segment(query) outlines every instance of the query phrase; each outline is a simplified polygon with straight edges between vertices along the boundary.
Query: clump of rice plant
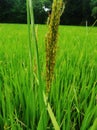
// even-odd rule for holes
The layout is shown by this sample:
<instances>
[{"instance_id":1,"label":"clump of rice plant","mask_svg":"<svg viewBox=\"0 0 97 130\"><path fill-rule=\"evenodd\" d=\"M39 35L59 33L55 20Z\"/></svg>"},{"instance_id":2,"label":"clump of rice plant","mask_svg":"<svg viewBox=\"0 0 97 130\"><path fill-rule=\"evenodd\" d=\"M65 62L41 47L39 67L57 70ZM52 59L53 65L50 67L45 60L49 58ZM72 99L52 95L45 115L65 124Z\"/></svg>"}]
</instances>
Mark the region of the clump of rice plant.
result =
<instances>
[{"instance_id":1,"label":"clump of rice plant","mask_svg":"<svg viewBox=\"0 0 97 130\"><path fill-rule=\"evenodd\" d=\"M58 28L56 33L55 27L51 32L54 36L56 34L57 38L52 43L59 43L54 47L55 51L54 53L57 57L55 55L54 64L50 62L53 67L52 71L52 79L50 83L50 89L49 103L47 102L45 92L43 96L43 92L45 84L44 76L45 68L44 60L45 54L45 45L43 44L46 30L47 29L45 25L39 25L38 32L38 40L35 33L35 26L33 18L32 0L27 0L28 14L28 26L29 38L27 32L27 25L16 25L0 24L0 72L0 130L61 130L97 130L97 41L97 29L89 27L85 28L84 27L60 26L59 31L60 34L58 39ZM48 33L55 26L50 20L49 29ZM46 38L53 38L48 34ZM56 52L57 45L60 49ZM47 42L52 40L46 39ZM29 39L29 43L28 45L27 39ZM48 47L53 47L51 43L50 46ZM36 56L35 57L34 52L36 52ZM51 21L55 23L57 21ZM51 25L54 25L52 28ZM86 36L87 30L88 32Z\"/></svg>"},{"instance_id":2,"label":"clump of rice plant","mask_svg":"<svg viewBox=\"0 0 97 130\"><path fill-rule=\"evenodd\" d=\"M0 39L0 74L0 130L6 129L19 130L52 130L56 128L56 124L54 118L56 119L58 125L61 130L96 130L97 119L97 43L97 39L96 34L97 30L96 28L88 27L88 34L86 38L86 27L60 26L59 29L58 43L57 46L59 47L57 53L55 69L54 75L55 79L53 81L49 97L50 101L46 110L42 105L42 109L39 107L41 103L40 100L40 85L38 86L36 79L32 90L30 86L30 64L28 56L29 52L29 48L27 42L28 37L27 32L27 25L18 25L0 24L0 29L1 27L0 34L1 38ZM43 45L45 34L48 28L44 25L39 25L38 30L38 42L40 61L42 72L45 72L44 58L45 56L45 46ZM44 75L41 75L42 83L45 87ZM53 113L51 111L50 106L52 107ZM48 115L47 110L50 114Z\"/></svg>"}]
</instances>

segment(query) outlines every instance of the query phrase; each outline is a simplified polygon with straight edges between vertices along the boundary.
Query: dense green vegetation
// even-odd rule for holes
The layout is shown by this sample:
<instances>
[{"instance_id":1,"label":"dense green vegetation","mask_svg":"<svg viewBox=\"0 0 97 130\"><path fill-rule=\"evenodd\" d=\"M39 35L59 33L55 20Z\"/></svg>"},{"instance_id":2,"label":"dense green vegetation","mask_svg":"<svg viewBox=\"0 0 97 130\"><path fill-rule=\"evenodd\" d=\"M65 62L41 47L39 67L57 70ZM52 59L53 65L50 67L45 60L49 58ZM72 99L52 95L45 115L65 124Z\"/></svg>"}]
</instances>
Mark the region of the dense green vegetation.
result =
<instances>
[{"instance_id":1,"label":"dense green vegetation","mask_svg":"<svg viewBox=\"0 0 97 130\"><path fill-rule=\"evenodd\" d=\"M0 129L3 130L11 129L14 130L53 130L53 126L48 114L44 105L44 101L40 99L41 89L44 89L45 85L45 34L47 31L47 27L43 25L36 25L37 35L39 50L39 54L41 69L42 86L39 86L38 81L37 72L37 68L36 59L34 53L33 47L32 45L33 55L33 61L34 67L30 73L29 51L28 40L27 25L14 25L0 24L0 85ZM97 33L96 28L92 27L78 27L60 26L59 31L59 38L57 48L57 55L54 80L52 86L49 99L51 106L57 121L59 125L61 130L88 130L86 129L92 130L96 130L97 126L96 127L97 121ZM32 87L30 82L30 74L34 74L33 75Z\"/></svg>"},{"instance_id":2,"label":"dense green vegetation","mask_svg":"<svg viewBox=\"0 0 97 130\"><path fill-rule=\"evenodd\" d=\"M87 19L89 25L94 23L93 22L97 19L97 0L63 0L66 4L64 12L61 18L61 24L76 25L85 25ZM0 22L6 23L7 22L22 23L26 23L26 0L0 0ZM35 20L35 23L45 23L48 16L48 15L42 8L44 4L47 8L51 8L52 0L33 0L33 4Z\"/></svg>"}]
</instances>

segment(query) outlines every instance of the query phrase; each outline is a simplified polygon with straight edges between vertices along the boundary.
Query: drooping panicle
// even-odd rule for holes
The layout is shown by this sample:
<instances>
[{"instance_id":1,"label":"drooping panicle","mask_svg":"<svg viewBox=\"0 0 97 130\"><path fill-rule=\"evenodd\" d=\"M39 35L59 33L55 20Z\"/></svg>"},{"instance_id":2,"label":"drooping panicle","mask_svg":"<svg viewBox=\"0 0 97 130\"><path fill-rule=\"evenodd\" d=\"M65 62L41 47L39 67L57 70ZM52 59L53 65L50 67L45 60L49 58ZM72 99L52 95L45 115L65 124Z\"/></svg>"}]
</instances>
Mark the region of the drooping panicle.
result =
<instances>
[{"instance_id":1,"label":"drooping panicle","mask_svg":"<svg viewBox=\"0 0 97 130\"><path fill-rule=\"evenodd\" d=\"M54 0L52 6L52 10L50 18L48 32L46 36L45 43L46 41L46 90L47 96L50 91L51 84L53 79L54 73L54 68L56 60L56 50L57 46L58 34L58 28L60 21L61 11L63 3L62 0Z\"/></svg>"}]
</instances>

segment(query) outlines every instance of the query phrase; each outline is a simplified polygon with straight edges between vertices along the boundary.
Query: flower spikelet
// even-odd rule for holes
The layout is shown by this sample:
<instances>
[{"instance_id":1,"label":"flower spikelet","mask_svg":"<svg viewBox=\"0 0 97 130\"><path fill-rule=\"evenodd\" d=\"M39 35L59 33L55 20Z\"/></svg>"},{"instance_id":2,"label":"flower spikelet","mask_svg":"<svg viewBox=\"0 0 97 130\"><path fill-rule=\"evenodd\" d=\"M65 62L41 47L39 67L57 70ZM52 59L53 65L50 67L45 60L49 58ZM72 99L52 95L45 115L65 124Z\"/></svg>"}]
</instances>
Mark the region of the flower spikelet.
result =
<instances>
[{"instance_id":1,"label":"flower spikelet","mask_svg":"<svg viewBox=\"0 0 97 130\"><path fill-rule=\"evenodd\" d=\"M50 21L48 29L48 33L47 33L45 41L46 45L46 93L48 94L50 91L51 84L54 76L54 68L56 60L56 50L57 46L58 34L58 27L60 22L61 10L62 4L62 0L54 0L52 6L52 12L50 17Z\"/></svg>"}]
</instances>

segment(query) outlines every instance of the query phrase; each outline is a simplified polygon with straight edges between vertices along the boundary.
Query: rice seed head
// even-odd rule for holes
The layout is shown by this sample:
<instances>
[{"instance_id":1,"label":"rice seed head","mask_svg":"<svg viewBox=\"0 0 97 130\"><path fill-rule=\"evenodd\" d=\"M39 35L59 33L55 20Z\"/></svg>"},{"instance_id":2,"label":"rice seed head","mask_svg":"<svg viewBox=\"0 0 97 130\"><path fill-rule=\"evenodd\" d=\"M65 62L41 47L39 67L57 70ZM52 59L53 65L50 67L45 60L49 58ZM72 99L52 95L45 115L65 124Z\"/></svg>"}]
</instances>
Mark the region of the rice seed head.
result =
<instances>
[{"instance_id":1,"label":"rice seed head","mask_svg":"<svg viewBox=\"0 0 97 130\"><path fill-rule=\"evenodd\" d=\"M48 33L47 33L45 41L46 45L46 90L47 96L50 91L51 84L53 79L54 73L54 68L56 60L56 50L57 46L58 34L58 28L60 21L61 12L62 2L63 4L62 0L54 0L52 6L52 13L51 13L49 26Z\"/></svg>"}]
</instances>

